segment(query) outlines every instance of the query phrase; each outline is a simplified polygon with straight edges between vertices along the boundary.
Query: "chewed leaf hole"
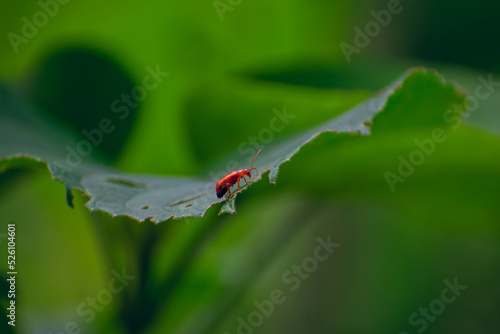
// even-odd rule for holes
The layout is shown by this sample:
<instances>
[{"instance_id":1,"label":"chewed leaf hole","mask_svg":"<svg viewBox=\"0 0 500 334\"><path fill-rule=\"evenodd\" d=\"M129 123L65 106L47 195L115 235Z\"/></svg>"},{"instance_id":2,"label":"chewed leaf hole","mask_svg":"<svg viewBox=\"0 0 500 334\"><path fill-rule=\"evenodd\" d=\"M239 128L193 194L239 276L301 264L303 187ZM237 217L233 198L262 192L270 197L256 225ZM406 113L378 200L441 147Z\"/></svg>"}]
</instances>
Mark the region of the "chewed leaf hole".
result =
<instances>
[{"instance_id":1,"label":"chewed leaf hole","mask_svg":"<svg viewBox=\"0 0 500 334\"><path fill-rule=\"evenodd\" d=\"M150 208L149 206L145 206L141 207L141 210L146 210Z\"/></svg>"},{"instance_id":2,"label":"chewed leaf hole","mask_svg":"<svg viewBox=\"0 0 500 334\"><path fill-rule=\"evenodd\" d=\"M184 208L187 208L192 206L194 204L192 203L185 205Z\"/></svg>"},{"instance_id":3,"label":"chewed leaf hole","mask_svg":"<svg viewBox=\"0 0 500 334\"><path fill-rule=\"evenodd\" d=\"M112 183L123 185L131 187L140 188L147 188L148 186L147 184L143 183L138 183L130 181L123 179L117 179L109 178L108 180L107 178L107 182Z\"/></svg>"},{"instance_id":4,"label":"chewed leaf hole","mask_svg":"<svg viewBox=\"0 0 500 334\"><path fill-rule=\"evenodd\" d=\"M207 192L200 194L193 197L192 197L174 202L167 205L164 207L171 207L179 205L187 202L194 201L194 200L203 196L209 193ZM186 208L192 205L192 203L185 206L183 207Z\"/></svg>"}]
</instances>

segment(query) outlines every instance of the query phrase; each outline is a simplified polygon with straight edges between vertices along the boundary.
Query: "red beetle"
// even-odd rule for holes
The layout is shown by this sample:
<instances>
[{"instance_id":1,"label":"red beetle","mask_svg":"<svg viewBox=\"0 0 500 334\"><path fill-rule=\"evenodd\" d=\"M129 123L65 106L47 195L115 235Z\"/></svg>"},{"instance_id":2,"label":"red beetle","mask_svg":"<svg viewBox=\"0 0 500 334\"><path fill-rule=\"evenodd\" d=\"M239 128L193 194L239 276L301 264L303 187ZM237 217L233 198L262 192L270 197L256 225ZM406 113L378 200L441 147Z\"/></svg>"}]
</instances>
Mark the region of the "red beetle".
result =
<instances>
[{"instance_id":1,"label":"red beetle","mask_svg":"<svg viewBox=\"0 0 500 334\"><path fill-rule=\"evenodd\" d=\"M253 168L253 165L257 156L261 150L259 150L254 158L250 169L243 169L238 171L234 171L230 173L221 179L216 185L216 189L217 197L220 198L227 192L227 198L228 200L231 193L229 188L236 183L238 184L238 190L240 190L240 186L239 182L242 178L248 186L249 184L245 178L246 175L251 179L255 179L256 176L254 177L251 176L251 171L255 169L258 174L257 168Z\"/></svg>"}]
</instances>

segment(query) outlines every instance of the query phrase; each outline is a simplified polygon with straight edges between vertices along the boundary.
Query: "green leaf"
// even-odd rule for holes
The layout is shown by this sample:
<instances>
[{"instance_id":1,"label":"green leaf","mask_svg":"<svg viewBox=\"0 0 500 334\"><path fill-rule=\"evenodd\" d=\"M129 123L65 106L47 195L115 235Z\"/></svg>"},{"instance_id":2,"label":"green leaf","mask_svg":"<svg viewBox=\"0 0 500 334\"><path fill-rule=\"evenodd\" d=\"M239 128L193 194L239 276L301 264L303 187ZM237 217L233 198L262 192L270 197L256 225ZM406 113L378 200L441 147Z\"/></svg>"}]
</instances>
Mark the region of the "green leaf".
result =
<instances>
[{"instance_id":1,"label":"green leaf","mask_svg":"<svg viewBox=\"0 0 500 334\"><path fill-rule=\"evenodd\" d=\"M4 88L0 88L1 123L0 140L0 170L7 168L12 164L27 163L31 160L46 163L53 177L66 185L68 201L71 205L71 189L78 189L91 199L85 205L91 210L100 210L115 216L129 216L140 221L150 220L157 223L171 218L202 217L210 207L226 200L216 198L215 181L205 177L173 177L127 174L94 161L91 154L93 148L89 141L77 137L52 120L42 118L21 98ZM423 69L413 69L366 101L342 114L304 130L277 138L262 151L255 162L259 175L253 182L259 181L264 173L269 172L269 181L275 184L281 165L288 161L305 146L316 145L331 145L330 140L345 139L340 133L356 136L365 136L371 133L370 124L378 113L390 111L378 125L375 120L375 131L392 131L394 126L390 119L397 118L401 128L411 126L416 122L431 124L442 122L442 111L456 103L463 103L463 95L434 72ZM255 152L250 152L248 157L234 154L213 165L212 171L224 171L230 158L234 161L233 169L248 168ZM235 200L238 194L233 192L228 202L224 205L221 212L235 212ZM411 111L402 118L400 113L407 107ZM206 142L217 148L217 143L206 138ZM243 181L242 189L248 188Z\"/></svg>"}]
</instances>

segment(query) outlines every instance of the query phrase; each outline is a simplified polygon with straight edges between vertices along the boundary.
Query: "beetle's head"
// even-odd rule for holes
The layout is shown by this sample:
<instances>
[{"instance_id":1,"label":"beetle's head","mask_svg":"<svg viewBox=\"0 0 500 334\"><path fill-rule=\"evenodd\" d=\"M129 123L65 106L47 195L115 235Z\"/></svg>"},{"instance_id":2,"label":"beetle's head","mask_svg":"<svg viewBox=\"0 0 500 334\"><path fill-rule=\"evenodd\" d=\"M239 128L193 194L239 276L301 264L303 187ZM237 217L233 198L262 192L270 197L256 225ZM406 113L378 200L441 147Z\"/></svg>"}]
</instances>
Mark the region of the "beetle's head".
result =
<instances>
[{"instance_id":1,"label":"beetle's head","mask_svg":"<svg viewBox=\"0 0 500 334\"><path fill-rule=\"evenodd\" d=\"M249 178L254 179L257 177L258 173L256 168L253 168L249 170L244 171L246 172L245 173ZM257 173L257 175L255 177L251 176L252 169L253 171L254 169Z\"/></svg>"}]
</instances>

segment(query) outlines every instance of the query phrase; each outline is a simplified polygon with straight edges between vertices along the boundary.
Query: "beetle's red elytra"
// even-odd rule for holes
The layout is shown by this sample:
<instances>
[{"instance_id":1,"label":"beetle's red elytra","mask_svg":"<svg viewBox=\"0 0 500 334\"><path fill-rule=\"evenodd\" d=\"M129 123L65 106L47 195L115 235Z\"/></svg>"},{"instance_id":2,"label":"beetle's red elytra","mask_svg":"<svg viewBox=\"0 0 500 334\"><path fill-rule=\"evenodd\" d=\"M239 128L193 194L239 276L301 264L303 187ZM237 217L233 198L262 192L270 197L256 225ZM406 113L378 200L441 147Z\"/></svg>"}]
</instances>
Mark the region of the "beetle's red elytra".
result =
<instances>
[{"instance_id":1,"label":"beetle's red elytra","mask_svg":"<svg viewBox=\"0 0 500 334\"><path fill-rule=\"evenodd\" d=\"M242 178L248 186L249 184L245 178L246 175L251 179L255 179L257 176L253 177L251 175L251 170L256 170L258 176L258 173L257 169L253 167L253 165L257 156L261 150L259 150L254 158L250 169L243 169L238 171L234 171L228 174L224 177L217 183L215 188L218 198L223 197L227 192L227 200L231 194L230 187L237 183L238 187L238 190L240 190L240 184L239 182Z\"/></svg>"}]
</instances>

